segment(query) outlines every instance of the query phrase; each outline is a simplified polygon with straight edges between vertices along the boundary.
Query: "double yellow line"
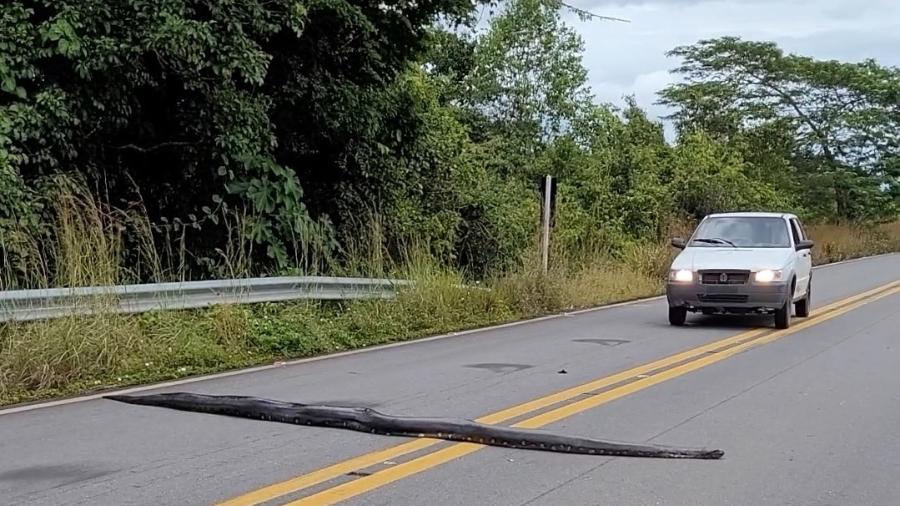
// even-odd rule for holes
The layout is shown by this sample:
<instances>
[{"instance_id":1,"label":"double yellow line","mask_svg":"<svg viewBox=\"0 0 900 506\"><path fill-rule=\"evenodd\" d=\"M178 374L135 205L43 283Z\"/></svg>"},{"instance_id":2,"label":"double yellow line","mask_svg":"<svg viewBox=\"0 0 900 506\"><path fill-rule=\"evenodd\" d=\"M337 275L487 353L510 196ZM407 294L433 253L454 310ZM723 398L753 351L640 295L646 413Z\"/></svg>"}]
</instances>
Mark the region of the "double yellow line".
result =
<instances>
[{"instance_id":1,"label":"double yellow line","mask_svg":"<svg viewBox=\"0 0 900 506\"><path fill-rule=\"evenodd\" d=\"M537 428L563 419L712 364L753 347L765 344L844 314L868 303L900 292L900 281L896 281L822 307L805 320L796 323L791 328L777 331L758 329L745 332L549 395L478 418L479 423L499 424L561 404L561 406L546 411L514 424L514 427ZM220 506L255 506L326 482L440 444L442 440L419 439L360 456L278 483L253 491L220 504ZM413 459L333 487L289 503L289 506L335 504L482 449L485 446L469 443L456 443Z\"/></svg>"}]
</instances>

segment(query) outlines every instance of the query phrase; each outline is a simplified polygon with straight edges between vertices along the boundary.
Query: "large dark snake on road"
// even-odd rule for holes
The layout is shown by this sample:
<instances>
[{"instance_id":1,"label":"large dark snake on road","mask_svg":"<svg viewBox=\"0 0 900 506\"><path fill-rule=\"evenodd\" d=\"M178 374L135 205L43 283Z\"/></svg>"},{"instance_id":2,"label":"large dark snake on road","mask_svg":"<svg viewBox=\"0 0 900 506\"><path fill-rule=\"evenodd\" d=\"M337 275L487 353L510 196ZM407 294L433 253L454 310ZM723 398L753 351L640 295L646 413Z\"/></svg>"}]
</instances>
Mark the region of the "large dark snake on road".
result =
<instances>
[{"instance_id":1,"label":"large dark snake on road","mask_svg":"<svg viewBox=\"0 0 900 506\"><path fill-rule=\"evenodd\" d=\"M668 458L719 459L725 453L721 450L692 449L614 442L555 434L538 430L488 425L470 420L389 416L366 407L343 407L292 403L245 396L217 396L188 393L165 393L140 396L110 395L107 399L133 404L162 407L179 410L320 427L346 429L382 435L439 439L510 448L580 454L616 456Z\"/></svg>"}]
</instances>

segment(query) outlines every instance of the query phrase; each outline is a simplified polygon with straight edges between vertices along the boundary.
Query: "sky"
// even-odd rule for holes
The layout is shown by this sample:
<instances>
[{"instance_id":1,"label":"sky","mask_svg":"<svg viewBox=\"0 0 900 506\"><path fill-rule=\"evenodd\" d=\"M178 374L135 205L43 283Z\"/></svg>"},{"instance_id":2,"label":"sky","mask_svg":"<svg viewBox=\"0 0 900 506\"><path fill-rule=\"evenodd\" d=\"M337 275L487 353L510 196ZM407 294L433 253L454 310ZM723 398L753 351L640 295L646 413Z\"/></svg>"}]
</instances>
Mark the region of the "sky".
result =
<instances>
[{"instance_id":1,"label":"sky","mask_svg":"<svg viewBox=\"0 0 900 506\"><path fill-rule=\"evenodd\" d=\"M663 107L655 104L656 92L676 79L668 71L678 65L678 59L665 57L665 53L676 46L690 44L702 39L733 35L749 40L774 41L786 51L822 59L853 61L874 58L884 65L900 66L900 0L565 0L569 4L596 14L629 19L630 23L594 20L583 23L571 13L564 17L581 35L585 44L584 63L589 72L589 82L597 101L622 105L622 96L631 95L656 119L668 112Z\"/></svg>"}]
</instances>

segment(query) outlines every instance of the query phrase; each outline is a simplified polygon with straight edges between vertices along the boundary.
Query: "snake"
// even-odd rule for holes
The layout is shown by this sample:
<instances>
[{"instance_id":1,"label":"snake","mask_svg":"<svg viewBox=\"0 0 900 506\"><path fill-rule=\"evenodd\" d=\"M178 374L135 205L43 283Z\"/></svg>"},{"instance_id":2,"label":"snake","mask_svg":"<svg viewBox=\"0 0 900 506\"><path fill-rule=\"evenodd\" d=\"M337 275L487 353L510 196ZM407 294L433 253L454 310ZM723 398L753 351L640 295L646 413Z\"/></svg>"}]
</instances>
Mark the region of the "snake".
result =
<instances>
[{"instance_id":1,"label":"snake","mask_svg":"<svg viewBox=\"0 0 900 506\"><path fill-rule=\"evenodd\" d=\"M176 410L318 427L344 429L386 436L439 439L443 440L509 448L589 455L633 457L705 459L720 459L724 454L723 450L682 448L601 440L557 434L540 430L490 425L466 419L409 417L391 416L367 407L354 407L302 404L247 396L197 394L184 392L140 395L108 395L103 398L128 404L160 407Z\"/></svg>"}]
</instances>

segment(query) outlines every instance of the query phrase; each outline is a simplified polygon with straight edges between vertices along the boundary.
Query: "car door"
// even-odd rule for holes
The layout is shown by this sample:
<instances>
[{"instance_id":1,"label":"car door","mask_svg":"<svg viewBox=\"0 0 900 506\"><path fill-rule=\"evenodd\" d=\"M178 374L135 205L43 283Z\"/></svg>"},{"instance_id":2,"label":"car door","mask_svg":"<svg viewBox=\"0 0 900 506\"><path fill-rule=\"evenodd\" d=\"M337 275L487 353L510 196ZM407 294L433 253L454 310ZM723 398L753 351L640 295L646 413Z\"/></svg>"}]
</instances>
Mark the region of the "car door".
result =
<instances>
[{"instance_id":1,"label":"car door","mask_svg":"<svg viewBox=\"0 0 900 506\"><path fill-rule=\"evenodd\" d=\"M796 252L795 273L797 277L797 282L794 295L795 298L806 293L810 280L812 264L811 253L809 249ZM802 226L798 219L791 217L790 222L795 245L801 241L808 239Z\"/></svg>"}]
</instances>

